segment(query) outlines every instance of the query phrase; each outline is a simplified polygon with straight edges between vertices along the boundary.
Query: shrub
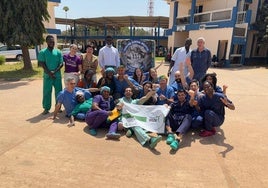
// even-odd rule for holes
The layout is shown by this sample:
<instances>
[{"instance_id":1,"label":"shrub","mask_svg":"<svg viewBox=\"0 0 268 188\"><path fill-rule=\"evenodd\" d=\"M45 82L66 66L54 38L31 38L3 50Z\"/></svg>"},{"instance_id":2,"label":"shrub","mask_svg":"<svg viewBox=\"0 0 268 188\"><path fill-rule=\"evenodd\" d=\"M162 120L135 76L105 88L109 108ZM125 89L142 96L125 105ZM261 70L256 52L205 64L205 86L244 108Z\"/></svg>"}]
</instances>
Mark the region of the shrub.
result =
<instances>
[{"instance_id":1,"label":"shrub","mask_svg":"<svg viewBox=\"0 0 268 188\"><path fill-rule=\"evenodd\" d=\"M6 58L5 57L0 55L0 65L4 64L6 60Z\"/></svg>"}]
</instances>

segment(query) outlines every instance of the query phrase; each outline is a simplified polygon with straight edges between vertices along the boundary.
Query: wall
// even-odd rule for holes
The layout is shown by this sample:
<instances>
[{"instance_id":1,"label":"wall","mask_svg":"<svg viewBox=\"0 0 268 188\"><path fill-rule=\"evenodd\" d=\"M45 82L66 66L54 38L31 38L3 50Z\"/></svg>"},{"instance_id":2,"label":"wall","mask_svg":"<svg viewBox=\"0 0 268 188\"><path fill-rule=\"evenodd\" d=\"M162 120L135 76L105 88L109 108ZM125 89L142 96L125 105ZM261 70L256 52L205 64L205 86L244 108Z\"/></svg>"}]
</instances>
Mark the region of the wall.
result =
<instances>
[{"instance_id":1,"label":"wall","mask_svg":"<svg viewBox=\"0 0 268 188\"><path fill-rule=\"evenodd\" d=\"M237 1L235 0L210 0L204 1L205 0L201 1L197 1L197 5L203 5L203 12L217 10L223 9L232 8L235 6L236 6Z\"/></svg>"},{"instance_id":2,"label":"wall","mask_svg":"<svg viewBox=\"0 0 268 188\"><path fill-rule=\"evenodd\" d=\"M48 23L46 20L44 23L45 28L56 29L55 16L55 9L54 11L55 6L57 6L60 4L58 3L48 1L48 7L47 7L50 17ZM55 42L55 48L57 45L57 35L55 34L51 34L54 36ZM39 45L39 49L41 49L45 47L46 47L46 43L44 42L40 47ZM44 34L44 39L47 35L48 34Z\"/></svg>"},{"instance_id":3,"label":"wall","mask_svg":"<svg viewBox=\"0 0 268 188\"><path fill-rule=\"evenodd\" d=\"M249 8L252 12L251 19L251 24L254 23L255 23L257 14L258 6L258 4L259 0L253 0L252 3L253 4L250 4Z\"/></svg>"}]
</instances>

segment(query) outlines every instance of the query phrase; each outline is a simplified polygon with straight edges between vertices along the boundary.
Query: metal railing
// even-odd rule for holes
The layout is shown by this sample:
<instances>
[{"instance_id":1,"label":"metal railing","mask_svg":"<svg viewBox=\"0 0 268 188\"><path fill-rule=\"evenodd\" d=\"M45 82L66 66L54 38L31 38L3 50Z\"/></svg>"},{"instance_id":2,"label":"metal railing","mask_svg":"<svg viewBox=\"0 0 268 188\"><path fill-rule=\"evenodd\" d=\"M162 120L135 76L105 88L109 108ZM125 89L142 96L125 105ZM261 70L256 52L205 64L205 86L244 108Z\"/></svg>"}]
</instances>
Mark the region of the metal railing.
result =
<instances>
[{"instance_id":1,"label":"metal railing","mask_svg":"<svg viewBox=\"0 0 268 188\"><path fill-rule=\"evenodd\" d=\"M241 11L237 13L237 17L236 24L241 24L246 22L246 11Z\"/></svg>"},{"instance_id":2,"label":"metal railing","mask_svg":"<svg viewBox=\"0 0 268 188\"><path fill-rule=\"evenodd\" d=\"M231 8L229 9L224 9L211 11L200 13L194 14L194 23L204 23L211 22L222 21L231 20L232 16L232 10ZM187 16L183 16L177 17L176 21L177 25L183 25L190 24L190 15L185 15Z\"/></svg>"}]
</instances>

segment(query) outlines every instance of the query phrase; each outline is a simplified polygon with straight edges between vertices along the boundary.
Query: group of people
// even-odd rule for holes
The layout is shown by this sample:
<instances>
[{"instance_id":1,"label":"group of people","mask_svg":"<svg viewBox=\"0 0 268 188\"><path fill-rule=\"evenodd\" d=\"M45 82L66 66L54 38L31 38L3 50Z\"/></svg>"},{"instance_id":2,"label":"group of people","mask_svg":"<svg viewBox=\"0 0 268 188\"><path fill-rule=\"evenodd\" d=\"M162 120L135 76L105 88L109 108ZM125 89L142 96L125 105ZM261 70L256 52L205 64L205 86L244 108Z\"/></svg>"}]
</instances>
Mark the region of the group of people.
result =
<instances>
[{"instance_id":1,"label":"group of people","mask_svg":"<svg viewBox=\"0 0 268 188\"><path fill-rule=\"evenodd\" d=\"M80 57L76 55L77 45L71 45L69 54L62 56L60 52L54 48L54 37L50 35L46 36L47 48L40 51L38 58L39 63L44 67L43 88L43 106L44 110L43 114L48 114L51 107L51 99L52 85L55 89L56 104L52 119L55 119L63 106L66 112L66 116L70 119L69 126L75 125L75 119L82 120L88 124L90 135L97 136L99 127L105 127L109 129L106 135L107 139L119 139L121 135L118 131L125 129L123 124L121 111L125 103L140 105L164 105L170 109L165 121L165 128L167 135L166 143L173 149L177 151L184 136L191 127L201 129L200 136L205 137L214 135L216 131L215 127L222 125L224 121L225 111L225 107L234 110L235 108L234 104L227 98L226 93L227 86L221 87L217 85L217 77L215 73L206 73L211 64L211 53L204 45L206 40L200 36L197 41L197 48L193 50L189 49L193 41L189 38L185 40L185 46L177 49L172 57L167 75L157 75L157 70L161 65L155 68L151 68L149 72L143 72L141 68L136 68L132 76L126 75L126 67L120 64L120 60L118 51L112 44L112 37L106 36L106 45L100 49L98 58L93 53L94 46L90 45L86 46L86 53ZM134 126L126 129L126 137L136 136L141 145L147 144L153 150L162 139L162 136L157 134L151 134L146 130L138 126ZM65 88L62 91L60 69L65 66L64 77ZM98 66L100 66L102 76L98 81L96 74Z\"/></svg>"}]
</instances>

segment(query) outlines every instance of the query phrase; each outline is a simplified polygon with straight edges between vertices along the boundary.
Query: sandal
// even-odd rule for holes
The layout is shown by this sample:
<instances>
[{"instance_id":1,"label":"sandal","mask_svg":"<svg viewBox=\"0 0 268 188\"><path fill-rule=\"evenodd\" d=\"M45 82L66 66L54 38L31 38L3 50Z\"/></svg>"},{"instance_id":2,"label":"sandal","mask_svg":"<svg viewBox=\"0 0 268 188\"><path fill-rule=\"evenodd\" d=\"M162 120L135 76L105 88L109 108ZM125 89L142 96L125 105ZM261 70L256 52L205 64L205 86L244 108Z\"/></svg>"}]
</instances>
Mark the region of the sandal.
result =
<instances>
[{"instance_id":1,"label":"sandal","mask_svg":"<svg viewBox=\"0 0 268 188\"><path fill-rule=\"evenodd\" d=\"M174 134L170 133L169 133L166 140L166 144L170 145L175 139L175 138Z\"/></svg>"}]
</instances>

